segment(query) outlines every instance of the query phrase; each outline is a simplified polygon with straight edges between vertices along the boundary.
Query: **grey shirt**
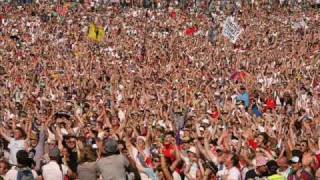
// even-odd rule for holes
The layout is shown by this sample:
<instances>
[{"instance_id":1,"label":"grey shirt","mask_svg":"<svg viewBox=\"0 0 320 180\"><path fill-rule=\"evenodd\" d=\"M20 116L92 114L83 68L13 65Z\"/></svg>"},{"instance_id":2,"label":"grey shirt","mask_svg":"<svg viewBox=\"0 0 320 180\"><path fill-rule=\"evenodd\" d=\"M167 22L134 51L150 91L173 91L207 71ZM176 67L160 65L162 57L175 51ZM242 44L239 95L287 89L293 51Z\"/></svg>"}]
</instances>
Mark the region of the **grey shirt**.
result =
<instances>
[{"instance_id":1,"label":"grey shirt","mask_svg":"<svg viewBox=\"0 0 320 180\"><path fill-rule=\"evenodd\" d=\"M47 138L45 130L42 127L39 134L39 138L37 146L35 148L36 152L35 155L34 160L36 163L36 170L39 170L41 165L41 161L44 154L44 151L45 141Z\"/></svg>"},{"instance_id":2,"label":"grey shirt","mask_svg":"<svg viewBox=\"0 0 320 180\"><path fill-rule=\"evenodd\" d=\"M77 171L79 180L88 180L93 179L91 180L97 179L97 163L95 162L84 162L86 163L79 164L77 168Z\"/></svg>"},{"instance_id":3,"label":"grey shirt","mask_svg":"<svg viewBox=\"0 0 320 180\"><path fill-rule=\"evenodd\" d=\"M97 168L99 173L100 172L102 176L103 180L125 180L126 178L126 166L127 168L129 166L129 162L126 157L122 156L124 155L118 154L120 155L114 155L108 156L99 160L97 163Z\"/></svg>"}]
</instances>

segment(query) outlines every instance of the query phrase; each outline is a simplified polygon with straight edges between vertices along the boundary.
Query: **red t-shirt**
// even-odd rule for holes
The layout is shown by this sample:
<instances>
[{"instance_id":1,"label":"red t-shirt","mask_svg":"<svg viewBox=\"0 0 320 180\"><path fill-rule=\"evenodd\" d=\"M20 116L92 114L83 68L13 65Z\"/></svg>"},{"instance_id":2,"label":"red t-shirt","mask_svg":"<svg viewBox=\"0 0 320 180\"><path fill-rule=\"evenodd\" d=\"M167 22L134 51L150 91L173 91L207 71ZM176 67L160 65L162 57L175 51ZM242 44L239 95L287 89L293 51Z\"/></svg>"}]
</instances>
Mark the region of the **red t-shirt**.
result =
<instances>
[{"instance_id":1,"label":"red t-shirt","mask_svg":"<svg viewBox=\"0 0 320 180\"><path fill-rule=\"evenodd\" d=\"M249 139L248 141L249 147L253 149L254 150L256 150L258 148L258 144L252 139Z\"/></svg>"},{"instance_id":2,"label":"red t-shirt","mask_svg":"<svg viewBox=\"0 0 320 180\"><path fill-rule=\"evenodd\" d=\"M172 162L175 161L176 158L174 153L176 149L175 148L173 145L167 145L166 147L165 145L165 149L164 147L162 154L163 152L164 157L169 158Z\"/></svg>"},{"instance_id":3,"label":"red t-shirt","mask_svg":"<svg viewBox=\"0 0 320 180\"><path fill-rule=\"evenodd\" d=\"M194 34L195 33L199 30L195 27L191 27L193 28L188 28L185 33L187 34L185 35L193 36Z\"/></svg>"},{"instance_id":4,"label":"red t-shirt","mask_svg":"<svg viewBox=\"0 0 320 180\"><path fill-rule=\"evenodd\" d=\"M267 107L267 109L275 109L276 107L276 101L273 99L267 99L266 103Z\"/></svg>"},{"instance_id":5,"label":"red t-shirt","mask_svg":"<svg viewBox=\"0 0 320 180\"><path fill-rule=\"evenodd\" d=\"M211 115L213 119L218 119L220 117L220 113L218 111L214 111Z\"/></svg>"}]
</instances>

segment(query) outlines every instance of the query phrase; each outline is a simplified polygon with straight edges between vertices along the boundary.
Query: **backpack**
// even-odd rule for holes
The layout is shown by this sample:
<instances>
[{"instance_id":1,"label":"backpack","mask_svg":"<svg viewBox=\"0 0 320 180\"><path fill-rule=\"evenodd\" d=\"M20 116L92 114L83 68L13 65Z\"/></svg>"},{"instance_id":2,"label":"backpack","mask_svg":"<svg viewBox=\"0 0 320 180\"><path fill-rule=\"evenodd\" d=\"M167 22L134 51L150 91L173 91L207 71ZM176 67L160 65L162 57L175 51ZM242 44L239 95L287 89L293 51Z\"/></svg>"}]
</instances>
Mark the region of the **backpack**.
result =
<instances>
[{"instance_id":1,"label":"backpack","mask_svg":"<svg viewBox=\"0 0 320 180\"><path fill-rule=\"evenodd\" d=\"M19 169L17 174L17 178L15 179L20 180L35 180L35 179L31 170L32 169L26 168L28 169Z\"/></svg>"}]
</instances>

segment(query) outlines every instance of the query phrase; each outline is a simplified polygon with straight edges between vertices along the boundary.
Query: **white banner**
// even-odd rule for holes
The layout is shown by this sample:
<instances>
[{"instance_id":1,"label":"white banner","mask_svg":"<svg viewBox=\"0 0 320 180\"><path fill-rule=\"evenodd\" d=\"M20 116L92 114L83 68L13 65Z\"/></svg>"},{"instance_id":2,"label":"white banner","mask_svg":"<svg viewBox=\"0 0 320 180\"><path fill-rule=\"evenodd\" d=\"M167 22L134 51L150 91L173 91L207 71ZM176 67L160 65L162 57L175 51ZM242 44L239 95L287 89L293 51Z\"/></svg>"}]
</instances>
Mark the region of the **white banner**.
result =
<instances>
[{"instance_id":1,"label":"white banner","mask_svg":"<svg viewBox=\"0 0 320 180\"><path fill-rule=\"evenodd\" d=\"M235 43L237 40L239 36L243 30L237 23L236 21L235 23L234 17L230 16L225 20L223 28L223 36L227 37L232 43Z\"/></svg>"}]
</instances>

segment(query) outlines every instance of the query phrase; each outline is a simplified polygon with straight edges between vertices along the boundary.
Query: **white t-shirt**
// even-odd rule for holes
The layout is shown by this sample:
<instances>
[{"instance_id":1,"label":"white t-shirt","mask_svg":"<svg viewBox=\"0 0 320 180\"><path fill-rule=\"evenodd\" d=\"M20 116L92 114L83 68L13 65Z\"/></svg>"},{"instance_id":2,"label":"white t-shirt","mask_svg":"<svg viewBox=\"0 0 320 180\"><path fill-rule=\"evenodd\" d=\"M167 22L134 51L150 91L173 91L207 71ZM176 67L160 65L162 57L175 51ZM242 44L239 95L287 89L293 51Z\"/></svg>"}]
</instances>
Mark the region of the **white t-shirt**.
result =
<instances>
[{"instance_id":1,"label":"white t-shirt","mask_svg":"<svg viewBox=\"0 0 320 180\"><path fill-rule=\"evenodd\" d=\"M67 175L68 169L68 167L62 164L60 170L60 167L56 161L50 161L50 162L43 166L42 169L43 179L46 180L63 180L64 175ZM61 171L62 168L62 173Z\"/></svg>"},{"instance_id":2,"label":"white t-shirt","mask_svg":"<svg viewBox=\"0 0 320 180\"><path fill-rule=\"evenodd\" d=\"M173 180L181 180L181 178L180 174L175 171L174 171L172 175L173 176Z\"/></svg>"},{"instance_id":3,"label":"white t-shirt","mask_svg":"<svg viewBox=\"0 0 320 180\"><path fill-rule=\"evenodd\" d=\"M4 178L4 180L15 180L17 179L18 171L15 166L14 168L13 166L13 168L7 172ZM34 179L37 179L38 175L37 174L33 169L32 172Z\"/></svg>"},{"instance_id":4,"label":"white t-shirt","mask_svg":"<svg viewBox=\"0 0 320 180\"><path fill-rule=\"evenodd\" d=\"M232 169L225 169L224 173L224 177L228 177L225 179L230 180L241 180L241 174L238 168L234 167L230 168Z\"/></svg>"},{"instance_id":5,"label":"white t-shirt","mask_svg":"<svg viewBox=\"0 0 320 180\"><path fill-rule=\"evenodd\" d=\"M16 153L20 150L24 150L25 148L25 140L16 140L13 138L11 138L9 143L8 148L10 150L9 161L10 164L17 165Z\"/></svg>"}]
</instances>

